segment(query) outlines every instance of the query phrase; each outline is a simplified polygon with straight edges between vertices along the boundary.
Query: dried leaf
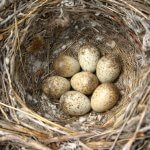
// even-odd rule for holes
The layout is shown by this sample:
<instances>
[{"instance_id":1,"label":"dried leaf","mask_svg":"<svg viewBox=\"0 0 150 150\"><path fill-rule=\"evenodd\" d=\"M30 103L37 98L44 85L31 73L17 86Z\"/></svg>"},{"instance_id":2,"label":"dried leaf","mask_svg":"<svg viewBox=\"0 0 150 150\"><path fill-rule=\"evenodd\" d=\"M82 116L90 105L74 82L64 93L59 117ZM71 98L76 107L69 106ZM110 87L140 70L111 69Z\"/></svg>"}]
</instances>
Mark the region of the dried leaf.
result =
<instances>
[{"instance_id":1,"label":"dried leaf","mask_svg":"<svg viewBox=\"0 0 150 150\"><path fill-rule=\"evenodd\" d=\"M114 117L110 119L106 122L106 123L101 126L103 128L107 128L112 127L115 122L115 118Z\"/></svg>"},{"instance_id":2,"label":"dried leaf","mask_svg":"<svg viewBox=\"0 0 150 150\"><path fill-rule=\"evenodd\" d=\"M4 37L3 34L0 34L0 41L3 40Z\"/></svg>"},{"instance_id":3,"label":"dried leaf","mask_svg":"<svg viewBox=\"0 0 150 150\"><path fill-rule=\"evenodd\" d=\"M42 36L38 35L34 37L33 38L31 44L27 49L28 52L35 53L40 51L44 44L44 38Z\"/></svg>"},{"instance_id":4,"label":"dried leaf","mask_svg":"<svg viewBox=\"0 0 150 150\"><path fill-rule=\"evenodd\" d=\"M57 150L57 146L56 143L52 143L51 142L50 147L52 150Z\"/></svg>"},{"instance_id":5,"label":"dried leaf","mask_svg":"<svg viewBox=\"0 0 150 150\"><path fill-rule=\"evenodd\" d=\"M145 136L144 132L141 132L139 131L136 136L139 137L144 137Z\"/></svg>"}]
</instances>

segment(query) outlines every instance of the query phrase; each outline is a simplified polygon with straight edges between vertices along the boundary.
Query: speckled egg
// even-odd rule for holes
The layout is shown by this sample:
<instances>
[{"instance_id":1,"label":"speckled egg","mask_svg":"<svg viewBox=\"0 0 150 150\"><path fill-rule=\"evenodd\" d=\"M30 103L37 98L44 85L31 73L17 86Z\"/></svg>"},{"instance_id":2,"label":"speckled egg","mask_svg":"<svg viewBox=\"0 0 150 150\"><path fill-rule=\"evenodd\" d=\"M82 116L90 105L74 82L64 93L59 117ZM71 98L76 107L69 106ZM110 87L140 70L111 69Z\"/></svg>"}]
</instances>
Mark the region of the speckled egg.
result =
<instances>
[{"instance_id":1,"label":"speckled egg","mask_svg":"<svg viewBox=\"0 0 150 150\"><path fill-rule=\"evenodd\" d=\"M121 65L118 57L114 55L109 55L111 54L104 56L98 61L98 63L96 69L96 74L98 78L102 83L107 82L112 82L119 76L121 69Z\"/></svg>"},{"instance_id":2,"label":"speckled egg","mask_svg":"<svg viewBox=\"0 0 150 150\"><path fill-rule=\"evenodd\" d=\"M98 78L93 73L89 72L80 72L76 74L71 78L71 86L72 86L74 90L78 91L86 95L88 95L92 93L98 85L99 83Z\"/></svg>"},{"instance_id":3,"label":"speckled egg","mask_svg":"<svg viewBox=\"0 0 150 150\"><path fill-rule=\"evenodd\" d=\"M89 112L91 108L90 101L88 97L81 93L77 91L69 91L67 92L61 96L60 101L60 106L61 108L66 114L74 116L78 116L83 115Z\"/></svg>"},{"instance_id":4,"label":"speckled egg","mask_svg":"<svg viewBox=\"0 0 150 150\"><path fill-rule=\"evenodd\" d=\"M50 77L49 77L45 80L44 81L42 87L43 93L45 93L45 95L51 98L61 98L59 97L67 91L69 91L71 86L69 81L65 78L58 76L52 76Z\"/></svg>"},{"instance_id":5,"label":"speckled egg","mask_svg":"<svg viewBox=\"0 0 150 150\"><path fill-rule=\"evenodd\" d=\"M99 112L104 112L110 109L115 105L119 98L119 91L117 87L112 83L104 83L102 84L96 88L91 98L91 106L94 111Z\"/></svg>"},{"instance_id":6,"label":"speckled egg","mask_svg":"<svg viewBox=\"0 0 150 150\"><path fill-rule=\"evenodd\" d=\"M85 45L84 45L79 49L78 58L80 64L82 69L85 71L94 72L96 70L96 66L100 57L100 53L98 49L92 45L88 44L87 44Z\"/></svg>"},{"instance_id":7,"label":"speckled egg","mask_svg":"<svg viewBox=\"0 0 150 150\"><path fill-rule=\"evenodd\" d=\"M74 75L75 73L79 72L80 68L80 64L79 63L75 58L65 55L62 55L57 58L56 59L54 62L53 67L57 74L63 77L70 77Z\"/></svg>"}]
</instances>

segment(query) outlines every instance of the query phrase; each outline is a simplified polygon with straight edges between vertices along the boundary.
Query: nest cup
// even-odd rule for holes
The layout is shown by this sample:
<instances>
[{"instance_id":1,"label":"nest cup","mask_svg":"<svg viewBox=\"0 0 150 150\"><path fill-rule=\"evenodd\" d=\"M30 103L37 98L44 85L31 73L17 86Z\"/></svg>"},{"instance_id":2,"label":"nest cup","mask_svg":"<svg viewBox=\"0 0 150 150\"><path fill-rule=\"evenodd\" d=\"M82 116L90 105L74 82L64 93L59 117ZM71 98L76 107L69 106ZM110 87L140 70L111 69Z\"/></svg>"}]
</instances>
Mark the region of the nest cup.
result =
<instances>
[{"instance_id":1,"label":"nest cup","mask_svg":"<svg viewBox=\"0 0 150 150\"><path fill-rule=\"evenodd\" d=\"M23 22L18 25L18 34L20 41L18 44L20 47L15 56L13 54L14 66L10 65L10 79L12 80L13 96L9 98L14 101L17 108L29 113L35 120L42 121L46 125L61 130L66 133L74 135L81 131L91 133L95 131L100 133L98 137L89 136L89 140L88 141L86 135L83 140L84 145L78 145L84 148L87 146L92 149L101 148L108 148L112 147L114 139L107 132L114 133L116 138L119 130L126 122L143 112L148 102L149 66L148 52L149 48L146 40L147 40L145 35L150 33L147 27L149 25L148 14L146 7L143 11L138 9L134 3L127 3L127 1L104 1L83 1L83 4L79 1L75 2L71 1L70 2L64 1L60 2L56 1L51 2L47 1L38 1L25 9L24 12L32 11L28 18L22 18ZM88 42L98 48L102 56L109 54L113 54L117 56L122 66L121 74L118 79L114 82L120 91L120 98L117 104L113 108L106 112L102 113L96 113L92 111L83 116L77 117L65 115L59 107L59 103L53 99L49 99L43 94L41 89L43 80L50 76L57 75L53 69L53 62L59 55L66 54L71 56L77 59L77 56L79 48ZM42 128L50 129L30 119L23 113L23 118L20 111L16 113L20 121L37 126L37 130L44 132ZM102 144L98 144L97 140L102 139L106 142L108 134L110 137L111 141L107 142L105 146ZM53 137L58 136L54 133L65 134L52 129L51 133ZM103 131L107 136L101 136L100 134ZM17 33L12 29L14 35ZM150 8L150 3L146 6ZM119 147L117 143L115 147ZM16 94L18 98L14 96Z\"/></svg>"}]
</instances>

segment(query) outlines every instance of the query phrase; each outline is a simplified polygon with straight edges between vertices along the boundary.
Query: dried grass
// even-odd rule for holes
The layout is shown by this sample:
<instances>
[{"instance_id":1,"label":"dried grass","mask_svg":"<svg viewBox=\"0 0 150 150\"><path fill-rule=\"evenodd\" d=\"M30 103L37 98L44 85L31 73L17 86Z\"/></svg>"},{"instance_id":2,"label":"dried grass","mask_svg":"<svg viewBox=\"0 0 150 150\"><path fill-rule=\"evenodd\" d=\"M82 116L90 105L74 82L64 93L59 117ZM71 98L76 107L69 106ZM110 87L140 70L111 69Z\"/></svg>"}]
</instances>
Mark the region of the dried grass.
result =
<instances>
[{"instance_id":1,"label":"dried grass","mask_svg":"<svg viewBox=\"0 0 150 150\"><path fill-rule=\"evenodd\" d=\"M89 1L83 0L71 1L63 0L52 0L18 1L11 3L3 0L0 4L0 44L1 48L0 61L0 110L1 114L0 121L0 144L3 149L37 149L41 150L60 149L107 149L114 150L121 149L125 150L132 149L149 149L150 145L150 119L149 115L150 97L150 63L149 59L150 43L150 2L139 0L134 1L126 0L93 0ZM92 112L85 116L79 118L66 116L57 108L58 103L50 103L41 93L40 85L43 79L50 75L55 74L50 66L55 58L61 53L66 53L76 57L77 49L85 42L89 42L94 44L101 49L101 54L113 53L117 54L121 58L123 67L122 73L119 79L116 83L121 91L122 97L119 103L111 110L103 114L99 114ZM115 47L109 49L106 45L107 41L117 40ZM32 67L34 63L43 66L38 70ZM32 55L40 61L33 61ZM32 77L32 69L36 71ZM48 117L43 114L48 113ZM45 63L41 64L42 60ZM38 47L40 50L36 51Z\"/></svg>"}]
</instances>

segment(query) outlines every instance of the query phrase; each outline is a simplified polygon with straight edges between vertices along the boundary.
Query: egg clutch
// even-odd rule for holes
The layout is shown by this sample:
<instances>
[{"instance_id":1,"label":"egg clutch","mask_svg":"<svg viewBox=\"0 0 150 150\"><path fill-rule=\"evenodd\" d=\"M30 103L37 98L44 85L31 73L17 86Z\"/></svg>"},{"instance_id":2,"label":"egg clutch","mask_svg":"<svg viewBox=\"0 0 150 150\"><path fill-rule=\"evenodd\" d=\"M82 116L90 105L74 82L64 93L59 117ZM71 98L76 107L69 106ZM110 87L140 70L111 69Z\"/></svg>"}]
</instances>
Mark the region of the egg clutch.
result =
<instances>
[{"instance_id":1,"label":"egg clutch","mask_svg":"<svg viewBox=\"0 0 150 150\"><path fill-rule=\"evenodd\" d=\"M43 92L47 97L56 99L59 101L60 107L66 114L76 116L83 115L87 113L92 109L96 112L105 112L113 107L119 99L119 91L117 87L113 83L118 77L121 71L121 64L119 60L118 56L112 54L108 54L102 57L99 49L90 44L86 44L81 46L78 52L78 60L70 56L66 55L61 55L56 58L53 64L53 67L57 75L49 77L43 81L42 88Z\"/></svg>"}]
</instances>

